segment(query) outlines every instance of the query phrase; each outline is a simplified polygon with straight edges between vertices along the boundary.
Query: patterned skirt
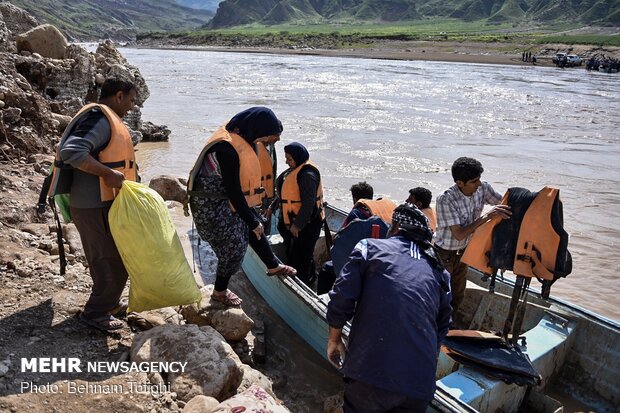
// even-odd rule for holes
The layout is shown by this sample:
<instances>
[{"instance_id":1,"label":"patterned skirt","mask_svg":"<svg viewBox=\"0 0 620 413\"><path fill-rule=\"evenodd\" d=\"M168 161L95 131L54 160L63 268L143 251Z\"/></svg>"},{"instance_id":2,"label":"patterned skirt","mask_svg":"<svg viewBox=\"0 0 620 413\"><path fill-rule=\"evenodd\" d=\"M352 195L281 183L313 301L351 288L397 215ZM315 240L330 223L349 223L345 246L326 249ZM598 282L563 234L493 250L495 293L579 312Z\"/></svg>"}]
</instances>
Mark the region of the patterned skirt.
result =
<instances>
[{"instance_id":1,"label":"patterned skirt","mask_svg":"<svg viewBox=\"0 0 620 413\"><path fill-rule=\"evenodd\" d=\"M190 196L190 206L193 219L201 239L209 243L218 258L216 277L228 279L239 270L248 246L249 238L249 229L246 223L241 219L237 213L233 213L229 205L229 201L225 199L216 199L197 196ZM221 177L217 175L210 175L206 177L199 176L195 184L195 190L217 193L225 193Z\"/></svg>"}]
</instances>

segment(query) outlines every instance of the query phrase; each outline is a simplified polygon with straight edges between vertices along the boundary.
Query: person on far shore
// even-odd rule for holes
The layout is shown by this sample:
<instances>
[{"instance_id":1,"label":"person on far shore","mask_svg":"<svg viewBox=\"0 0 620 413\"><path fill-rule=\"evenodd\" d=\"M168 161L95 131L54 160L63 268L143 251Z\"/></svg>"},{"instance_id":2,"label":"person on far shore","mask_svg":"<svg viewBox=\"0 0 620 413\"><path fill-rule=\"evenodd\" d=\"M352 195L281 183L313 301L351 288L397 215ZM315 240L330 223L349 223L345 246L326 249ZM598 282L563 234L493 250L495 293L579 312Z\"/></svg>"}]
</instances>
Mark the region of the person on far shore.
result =
<instances>
[{"instance_id":1,"label":"person on far shore","mask_svg":"<svg viewBox=\"0 0 620 413\"><path fill-rule=\"evenodd\" d=\"M448 331L451 321L449 276L431 243L432 237L425 215L412 204L402 204L394 210L387 239L364 239L356 245L330 293L327 314L329 329L327 356L331 363L340 368L345 380L344 413L406 412L415 413L425 412L435 392L435 375L441 342ZM352 318L352 322L347 348L342 339L342 328Z\"/></svg>"},{"instance_id":2,"label":"person on far shore","mask_svg":"<svg viewBox=\"0 0 620 413\"><path fill-rule=\"evenodd\" d=\"M511 216L510 206L504 205L498 205L503 196L497 192L485 181L481 181L481 176L484 170L480 162L475 159L467 157L460 157L454 161L451 171L455 184L438 197L436 202L437 222L437 230L435 240L435 246L446 268L451 273L452 307L455 316L465 295L467 269L467 265L461 262L461 256L467 245L470 237L479 226L496 216L507 219ZM495 205L489 212L482 214L484 204Z\"/></svg>"},{"instance_id":3,"label":"person on far shore","mask_svg":"<svg viewBox=\"0 0 620 413\"><path fill-rule=\"evenodd\" d=\"M270 144L277 142L283 130L282 124L271 110L265 107L253 107L236 114L226 125L221 127L211 135L193 167L188 184L188 195L193 219L200 237L211 245L218 259L214 289L212 299L228 306L239 306L242 301L236 294L227 289L231 275L238 273L249 243L267 268L267 275L295 275L296 271L292 267L282 264L274 254L264 233L261 217L254 208L261 205L264 191L261 184L261 172L260 163L253 144L257 143Z\"/></svg>"},{"instance_id":4,"label":"person on far shore","mask_svg":"<svg viewBox=\"0 0 620 413\"><path fill-rule=\"evenodd\" d=\"M324 218L323 203L323 191L320 173L317 167L309 161L309 154L307 150L301 143L293 142L284 147L286 164L290 167L277 178L276 184L279 201L280 214L278 224L278 231L283 237L287 258L287 263L296 269L298 278L307 285L311 285L316 279L316 269L314 259L314 253L315 245L319 237Z\"/></svg>"},{"instance_id":5,"label":"person on far shore","mask_svg":"<svg viewBox=\"0 0 620 413\"><path fill-rule=\"evenodd\" d=\"M432 192L426 188L422 187L417 187L409 190L409 196L405 202L413 204L418 208L425 214L429 221L429 227L434 234L436 230L437 221L436 218L436 213L430 205L432 198Z\"/></svg>"}]
</instances>

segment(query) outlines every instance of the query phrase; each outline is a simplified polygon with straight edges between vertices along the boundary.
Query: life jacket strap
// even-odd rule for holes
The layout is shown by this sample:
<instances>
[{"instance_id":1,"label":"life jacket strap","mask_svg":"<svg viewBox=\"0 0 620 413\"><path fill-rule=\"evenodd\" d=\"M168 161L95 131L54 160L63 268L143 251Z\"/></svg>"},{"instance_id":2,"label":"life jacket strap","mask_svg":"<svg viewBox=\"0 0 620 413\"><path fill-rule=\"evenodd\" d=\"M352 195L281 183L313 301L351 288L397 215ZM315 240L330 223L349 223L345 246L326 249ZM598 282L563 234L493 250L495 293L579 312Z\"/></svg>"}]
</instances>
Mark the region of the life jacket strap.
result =
<instances>
[{"instance_id":1,"label":"life jacket strap","mask_svg":"<svg viewBox=\"0 0 620 413\"><path fill-rule=\"evenodd\" d=\"M102 164L113 169L115 168L124 167L126 166L126 162L127 161L123 160L122 161L108 162ZM134 164L135 164L133 160L129 160L129 169L134 168Z\"/></svg>"},{"instance_id":2,"label":"life jacket strap","mask_svg":"<svg viewBox=\"0 0 620 413\"><path fill-rule=\"evenodd\" d=\"M530 242L525 243L526 253L517 255L516 258L518 260L530 263L532 272L533 275L539 278L548 279L554 279L554 274L545 267L541 261L541 252Z\"/></svg>"},{"instance_id":3,"label":"life jacket strap","mask_svg":"<svg viewBox=\"0 0 620 413\"><path fill-rule=\"evenodd\" d=\"M57 242L59 251L60 275L65 275L67 263L66 259L63 242L62 229L57 209L55 203L54 197L49 197L48 200L51 209L52 209L56 223Z\"/></svg>"}]
</instances>

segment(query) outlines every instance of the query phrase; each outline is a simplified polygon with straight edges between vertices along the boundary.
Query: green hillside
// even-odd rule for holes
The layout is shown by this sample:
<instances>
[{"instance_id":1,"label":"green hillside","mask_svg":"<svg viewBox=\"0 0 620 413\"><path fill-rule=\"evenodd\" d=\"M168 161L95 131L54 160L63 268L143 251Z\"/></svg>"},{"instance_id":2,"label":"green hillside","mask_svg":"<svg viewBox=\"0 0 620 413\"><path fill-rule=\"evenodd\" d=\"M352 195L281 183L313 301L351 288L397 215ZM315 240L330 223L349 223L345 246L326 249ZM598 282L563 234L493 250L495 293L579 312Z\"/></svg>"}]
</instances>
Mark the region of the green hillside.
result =
<instances>
[{"instance_id":1,"label":"green hillside","mask_svg":"<svg viewBox=\"0 0 620 413\"><path fill-rule=\"evenodd\" d=\"M131 40L139 33L154 31L174 31L187 30L199 27L207 23L213 15L212 11L191 9L180 5L174 0L82 0L78 1L68 0L10 0L11 3L29 12L37 18L40 22L54 24L68 37L75 40L95 40L103 38L112 38L118 40Z\"/></svg>"},{"instance_id":2,"label":"green hillside","mask_svg":"<svg viewBox=\"0 0 620 413\"><path fill-rule=\"evenodd\" d=\"M307 24L332 23L384 23L421 20L431 18L452 18L468 21L483 21L489 24L508 23L514 25L566 24L581 25L620 26L620 1L615 0L376 0L226 0L221 2L215 16L208 26L211 30L250 24L277 25L289 23Z\"/></svg>"}]
</instances>

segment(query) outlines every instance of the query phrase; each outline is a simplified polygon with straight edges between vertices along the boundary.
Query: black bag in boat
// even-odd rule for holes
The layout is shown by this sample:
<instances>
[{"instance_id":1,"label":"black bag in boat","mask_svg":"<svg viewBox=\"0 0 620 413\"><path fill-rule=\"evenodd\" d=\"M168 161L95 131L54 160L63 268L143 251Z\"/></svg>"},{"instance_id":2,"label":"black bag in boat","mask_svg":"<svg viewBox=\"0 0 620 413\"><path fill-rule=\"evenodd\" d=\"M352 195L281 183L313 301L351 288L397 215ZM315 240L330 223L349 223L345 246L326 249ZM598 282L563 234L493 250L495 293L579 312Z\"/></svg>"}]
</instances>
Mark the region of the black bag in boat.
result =
<instances>
[{"instance_id":1,"label":"black bag in boat","mask_svg":"<svg viewBox=\"0 0 620 413\"><path fill-rule=\"evenodd\" d=\"M447 349L446 353L457 362L476 369L491 377L497 378L507 383L515 383L519 385L536 385L540 383L541 377L531 363L530 358L517 347L510 347L500 337L481 332L452 330L443 342L443 346Z\"/></svg>"}]
</instances>

